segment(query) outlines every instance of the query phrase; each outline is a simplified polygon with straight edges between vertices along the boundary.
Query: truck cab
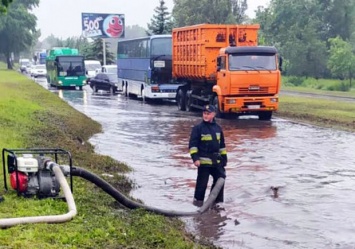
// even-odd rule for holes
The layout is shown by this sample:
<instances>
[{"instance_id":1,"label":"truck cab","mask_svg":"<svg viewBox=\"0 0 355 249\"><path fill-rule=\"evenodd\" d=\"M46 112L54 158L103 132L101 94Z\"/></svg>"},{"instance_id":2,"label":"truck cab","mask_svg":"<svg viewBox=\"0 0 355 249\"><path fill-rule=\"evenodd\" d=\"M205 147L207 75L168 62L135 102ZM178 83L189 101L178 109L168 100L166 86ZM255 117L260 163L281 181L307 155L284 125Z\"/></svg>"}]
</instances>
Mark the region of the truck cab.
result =
<instances>
[{"instance_id":1,"label":"truck cab","mask_svg":"<svg viewBox=\"0 0 355 249\"><path fill-rule=\"evenodd\" d=\"M244 47L229 47L221 49L217 59L217 84L212 88L218 97L214 104L219 107L221 113L235 113L246 114L255 113L255 109L259 111L259 118L266 120L270 119L273 111L276 111L278 107L278 93L280 89L280 78L281 76L279 68L276 48L269 46L249 46Z\"/></svg>"}]
</instances>

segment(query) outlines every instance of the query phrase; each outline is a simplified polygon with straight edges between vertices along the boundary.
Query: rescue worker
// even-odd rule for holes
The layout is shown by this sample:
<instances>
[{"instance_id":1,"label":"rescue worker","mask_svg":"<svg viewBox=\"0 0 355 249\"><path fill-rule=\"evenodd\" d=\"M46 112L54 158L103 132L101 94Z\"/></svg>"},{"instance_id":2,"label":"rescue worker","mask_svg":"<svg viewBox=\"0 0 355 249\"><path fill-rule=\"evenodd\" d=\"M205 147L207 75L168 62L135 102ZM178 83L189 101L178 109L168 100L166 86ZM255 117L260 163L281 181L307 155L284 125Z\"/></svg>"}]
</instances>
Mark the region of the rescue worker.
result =
<instances>
[{"instance_id":1,"label":"rescue worker","mask_svg":"<svg viewBox=\"0 0 355 249\"><path fill-rule=\"evenodd\" d=\"M213 177L213 182L211 187L211 191L220 177L226 178L225 167L227 163L227 154L225 145L224 136L222 129L215 121L216 110L214 105L205 105L203 111L203 118L202 122L194 126L191 133L189 144L189 151L194 164L197 168L197 177L194 198L194 205L199 206L203 205L204 198L210 175ZM216 198L216 203L224 201L224 185Z\"/></svg>"}]
</instances>

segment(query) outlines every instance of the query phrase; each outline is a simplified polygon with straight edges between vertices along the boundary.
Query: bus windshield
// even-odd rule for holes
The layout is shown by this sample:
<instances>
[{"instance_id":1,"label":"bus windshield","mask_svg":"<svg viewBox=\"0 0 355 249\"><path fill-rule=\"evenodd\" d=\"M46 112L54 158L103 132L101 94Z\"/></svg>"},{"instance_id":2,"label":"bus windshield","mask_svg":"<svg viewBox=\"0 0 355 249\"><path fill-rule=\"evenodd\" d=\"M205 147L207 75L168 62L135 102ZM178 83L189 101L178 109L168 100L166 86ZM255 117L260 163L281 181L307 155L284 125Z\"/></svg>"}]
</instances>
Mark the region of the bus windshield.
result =
<instances>
[{"instance_id":1,"label":"bus windshield","mask_svg":"<svg viewBox=\"0 0 355 249\"><path fill-rule=\"evenodd\" d=\"M153 58L159 56L166 55L164 56L170 55L171 57L172 53L172 39L170 38L159 38L157 39L153 39L151 43L151 58Z\"/></svg>"},{"instance_id":2,"label":"bus windshield","mask_svg":"<svg viewBox=\"0 0 355 249\"><path fill-rule=\"evenodd\" d=\"M248 70L254 71L267 70L276 70L277 65L276 64L276 55L274 54L263 54L260 53L256 54L230 54L229 57L229 70L233 71Z\"/></svg>"},{"instance_id":3,"label":"bus windshield","mask_svg":"<svg viewBox=\"0 0 355 249\"><path fill-rule=\"evenodd\" d=\"M61 76L83 76L85 75L84 68L83 57L81 56L68 56L66 57L58 57L58 75Z\"/></svg>"}]
</instances>

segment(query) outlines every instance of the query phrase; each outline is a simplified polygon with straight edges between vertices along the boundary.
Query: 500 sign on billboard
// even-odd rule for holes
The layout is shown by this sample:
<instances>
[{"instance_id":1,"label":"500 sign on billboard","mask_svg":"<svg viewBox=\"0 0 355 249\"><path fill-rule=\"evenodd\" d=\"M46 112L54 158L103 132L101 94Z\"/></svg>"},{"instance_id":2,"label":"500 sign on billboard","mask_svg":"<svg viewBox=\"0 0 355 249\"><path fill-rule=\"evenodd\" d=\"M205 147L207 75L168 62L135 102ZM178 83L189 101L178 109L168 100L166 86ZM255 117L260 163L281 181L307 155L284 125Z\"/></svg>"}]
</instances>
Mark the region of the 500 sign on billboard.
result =
<instances>
[{"instance_id":1,"label":"500 sign on billboard","mask_svg":"<svg viewBox=\"0 0 355 249\"><path fill-rule=\"evenodd\" d=\"M95 38L93 37L110 38L124 38L125 20L123 14L108 14L86 13L82 13L82 33L84 37Z\"/></svg>"}]
</instances>

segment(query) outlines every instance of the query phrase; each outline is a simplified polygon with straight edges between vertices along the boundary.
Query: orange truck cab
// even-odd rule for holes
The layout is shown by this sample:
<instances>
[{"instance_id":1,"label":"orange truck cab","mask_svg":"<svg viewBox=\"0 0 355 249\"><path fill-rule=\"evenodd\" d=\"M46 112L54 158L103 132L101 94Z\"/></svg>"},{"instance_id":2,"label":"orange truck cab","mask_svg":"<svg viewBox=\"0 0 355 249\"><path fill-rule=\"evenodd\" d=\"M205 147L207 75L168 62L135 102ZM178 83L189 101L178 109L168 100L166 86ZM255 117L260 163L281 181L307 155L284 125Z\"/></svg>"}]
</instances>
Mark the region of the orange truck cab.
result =
<instances>
[{"instance_id":1,"label":"orange truck cab","mask_svg":"<svg viewBox=\"0 0 355 249\"><path fill-rule=\"evenodd\" d=\"M257 32L260 25L224 25L202 24L192 26L173 29L173 78L181 84L177 92L176 99L179 109L190 111L194 109L202 109L205 104L213 104L218 108L217 116L221 117L229 114L246 115L257 115L262 120L270 120L273 112L278 109L278 95L280 88L281 75L280 70L281 65L276 48L271 46L257 46Z\"/></svg>"}]
</instances>

